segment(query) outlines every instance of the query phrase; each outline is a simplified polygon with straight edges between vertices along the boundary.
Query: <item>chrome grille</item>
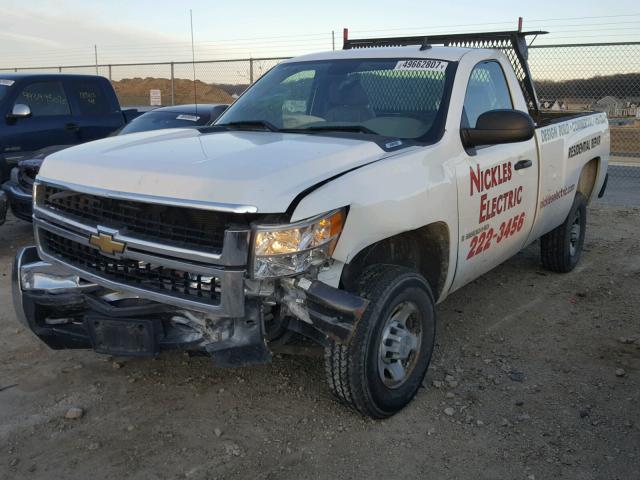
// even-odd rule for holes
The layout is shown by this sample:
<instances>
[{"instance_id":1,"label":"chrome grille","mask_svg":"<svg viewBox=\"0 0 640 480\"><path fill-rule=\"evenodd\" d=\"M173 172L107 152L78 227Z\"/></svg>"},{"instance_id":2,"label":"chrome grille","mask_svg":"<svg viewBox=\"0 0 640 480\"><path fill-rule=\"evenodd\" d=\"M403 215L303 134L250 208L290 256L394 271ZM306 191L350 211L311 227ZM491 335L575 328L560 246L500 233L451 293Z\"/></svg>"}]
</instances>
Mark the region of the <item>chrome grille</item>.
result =
<instances>
[{"instance_id":1,"label":"chrome grille","mask_svg":"<svg viewBox=\"0 0 640 480\"><path fill-rule=\"evenodd\" d=\"M127 259L115 259L102 254L97 250L51 232L41 229L39 236L41 247L47 253L70 265L111 281L129 285L142 289L171 296L186 298L203 303L215 305L220 304L220 280L212 276L190 272L186 270L169 268L149 262Z\"/></svg>"},{"instance_id":2,"label":"chrome grille","mask_svg":"<svg viewBox=\"0 0 640 480\"><path fill-rule=\"evenodd\" d=\"M122 233L133 235L137 238L177 247L217 254L221 253L223 247L225 230L230 227L247 227L252 218L252 214L239 214L198 209L194 208L155 204L129 200L117 199L82 193L45 184L40 201L44 207L73 220L89 225L98 225L118 230Z\"/></svg>"}]
</instances>

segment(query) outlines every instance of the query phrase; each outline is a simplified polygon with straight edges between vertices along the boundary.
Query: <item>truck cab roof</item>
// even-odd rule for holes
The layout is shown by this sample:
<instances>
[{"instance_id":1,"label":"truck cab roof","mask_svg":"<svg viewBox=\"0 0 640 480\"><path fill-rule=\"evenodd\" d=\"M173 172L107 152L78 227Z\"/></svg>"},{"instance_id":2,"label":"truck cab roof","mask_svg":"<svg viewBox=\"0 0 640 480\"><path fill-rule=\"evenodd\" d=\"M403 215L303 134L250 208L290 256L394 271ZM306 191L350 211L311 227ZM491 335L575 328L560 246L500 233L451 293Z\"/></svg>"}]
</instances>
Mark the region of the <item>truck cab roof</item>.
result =
<instances>
[{"instance_id":1,"label":"truck cab roof","mask_svg":"<svg viewBox=\"0 0 640 480\"><path fill-rule=\"evenodd\" d=\"M463 55L471 50L471 48L452 47L436 46L425 49L413 45L411 46L389 47L363 48L351 49L321 52L300 56L287 60L283 63L326 60L344 59L398 58L426 58L437 59L452 62L456 62L460 60Z\"/></svg>"},{"instance_id":2,"label":"truck cab roof","mask_svg":"<svg viewBox=\"0 0 640 480\"><path fill-rule=\"evenodd\" d=\"M65 77L69 77L78 79L87 78L95 79L96 78L105 78L105 77L98 75L75 74L61 73L38 73L22 72L6 73L2 72L0 75L0 79L12 80L17 81L24 79L41 79L39 80L53 79Z\"/></svg>"}]
</instances>

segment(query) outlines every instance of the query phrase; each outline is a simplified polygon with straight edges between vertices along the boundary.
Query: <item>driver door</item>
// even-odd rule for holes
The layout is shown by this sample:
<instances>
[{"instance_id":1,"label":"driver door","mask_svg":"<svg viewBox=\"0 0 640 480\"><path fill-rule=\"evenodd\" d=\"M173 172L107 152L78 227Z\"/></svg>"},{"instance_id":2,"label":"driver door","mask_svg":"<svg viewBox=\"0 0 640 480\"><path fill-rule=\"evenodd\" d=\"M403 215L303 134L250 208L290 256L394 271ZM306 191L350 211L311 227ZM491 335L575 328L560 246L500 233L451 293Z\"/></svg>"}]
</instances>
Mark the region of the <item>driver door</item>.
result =
<instances>
[{"instance_id":1,"label":"driver door","mask_svg":"<svg viewBox=\"0 0 640 480\"><path fill-rule=\"evenodd\" d=\"M467 150L464 161L458 163L456 172L458 189L459 223L458 261L453 287L457 289L506 260L522 249L532 226L537 198L538 178L537 152L535 138L523 142L495 145L486 145ZM494 60L479 63L472 71L468 82L461 126L474 128L478 117L484 112L497 109L513 109L514 105L506 78L499 62Z\"/></svg>"}]
</instances>

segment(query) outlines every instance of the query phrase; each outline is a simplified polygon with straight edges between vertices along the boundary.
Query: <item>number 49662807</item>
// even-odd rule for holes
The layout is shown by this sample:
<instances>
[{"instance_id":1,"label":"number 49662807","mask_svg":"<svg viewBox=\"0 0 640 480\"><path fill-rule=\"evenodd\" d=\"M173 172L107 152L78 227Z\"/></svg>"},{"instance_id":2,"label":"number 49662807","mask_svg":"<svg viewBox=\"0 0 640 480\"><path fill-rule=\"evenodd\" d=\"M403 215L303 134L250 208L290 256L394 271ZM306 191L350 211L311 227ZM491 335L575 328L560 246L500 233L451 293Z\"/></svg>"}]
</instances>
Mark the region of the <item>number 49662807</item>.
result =
<instances>
[{"instance_id":1,"label":"number 49662807","mask_svg":"<svg viewBox=\"0 0 640 480\"><path fill-rule=\"evenodd\" d=\"M524 224L525 214L524 212L509 219L508 221L502 222L499 228L499 232L495 232L493 228L491 228L475 236L471 240L471 244L469 252L466 258L469 259L487 250L491 247L493 239L496 244L507 238L520 231Z\"/></svg>"}]
</instances>

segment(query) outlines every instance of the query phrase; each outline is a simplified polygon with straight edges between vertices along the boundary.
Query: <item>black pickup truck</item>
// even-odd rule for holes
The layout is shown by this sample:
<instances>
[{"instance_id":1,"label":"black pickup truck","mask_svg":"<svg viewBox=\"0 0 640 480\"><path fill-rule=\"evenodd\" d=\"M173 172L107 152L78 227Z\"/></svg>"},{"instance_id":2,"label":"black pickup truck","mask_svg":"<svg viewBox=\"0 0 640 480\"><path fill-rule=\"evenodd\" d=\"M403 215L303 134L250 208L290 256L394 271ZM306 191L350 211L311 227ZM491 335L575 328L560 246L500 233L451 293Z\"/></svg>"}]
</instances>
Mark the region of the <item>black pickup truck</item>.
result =
<instances>
[{"instance_id":1,"label":"black pickup truck","mask_svg":"<svg viewBox=\"0 0 640 480\"><path fill-rule=\"evenodd\" d=\"M122 110L111 83L105 77L86 75L15 73L11 74L1 73L0 78L0 133L0 182L7 180L11 170L20 160L30 157L33 152L52 145L72 145L103 138L121 127L140 114L136 109Z\"/></svg>"}]
</instances>

